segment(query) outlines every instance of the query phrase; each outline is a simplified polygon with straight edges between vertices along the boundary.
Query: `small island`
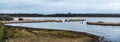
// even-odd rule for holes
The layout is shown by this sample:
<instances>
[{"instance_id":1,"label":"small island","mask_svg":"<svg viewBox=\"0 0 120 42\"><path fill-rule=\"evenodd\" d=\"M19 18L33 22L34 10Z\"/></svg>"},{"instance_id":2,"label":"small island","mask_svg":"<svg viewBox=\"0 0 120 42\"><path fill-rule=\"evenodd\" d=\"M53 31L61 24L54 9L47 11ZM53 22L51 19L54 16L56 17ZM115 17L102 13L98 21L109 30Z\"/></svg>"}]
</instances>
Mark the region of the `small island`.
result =
<instances>
[{"instance_id":1,"label":"small island","mask_svg":"<svg viewBox=\"0 0 120 42\"><path fill-rule=\"evenodd\" d=\"M108 26L120 26L120 23L106 22L99 21L97 22L88 22L85 24L92 25L97 25Z\"/></svg>"}]
</instances>

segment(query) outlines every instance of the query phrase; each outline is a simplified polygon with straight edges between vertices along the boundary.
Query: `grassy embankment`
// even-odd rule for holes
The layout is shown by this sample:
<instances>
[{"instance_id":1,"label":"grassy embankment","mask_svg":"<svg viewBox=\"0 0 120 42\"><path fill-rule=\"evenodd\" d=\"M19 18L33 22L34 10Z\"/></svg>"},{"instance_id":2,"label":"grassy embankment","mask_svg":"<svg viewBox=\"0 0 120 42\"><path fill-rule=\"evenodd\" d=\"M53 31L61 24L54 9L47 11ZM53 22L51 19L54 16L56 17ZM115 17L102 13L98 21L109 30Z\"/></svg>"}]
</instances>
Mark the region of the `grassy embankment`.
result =
<instances>
[{"instance_id":1,"label":"grassy embankment","mask_svg":"<svg viewBox=\"0 0 120 42\"><path fill-rule=\"evenodd\" d=\"M55 30L41 29L31 29L24 27L20 27L6 26L5 30L5 34L6 42L99 42L99 37L94 35L80 32L69 31L59 30Z\"/></svg>"},{"instance_id":2,"label":"grassy embankment","mask_svg":"<svg viewBox=\"0 0 120 42\"><path fill-rule=\"evenodd\" d=\"M2 21L9 21L13 20L13 17L6 15L0 15L0 38L0 42L3 42L4 31L4 27L2 23L1 22Z\"/></svg>"}]
</instances>

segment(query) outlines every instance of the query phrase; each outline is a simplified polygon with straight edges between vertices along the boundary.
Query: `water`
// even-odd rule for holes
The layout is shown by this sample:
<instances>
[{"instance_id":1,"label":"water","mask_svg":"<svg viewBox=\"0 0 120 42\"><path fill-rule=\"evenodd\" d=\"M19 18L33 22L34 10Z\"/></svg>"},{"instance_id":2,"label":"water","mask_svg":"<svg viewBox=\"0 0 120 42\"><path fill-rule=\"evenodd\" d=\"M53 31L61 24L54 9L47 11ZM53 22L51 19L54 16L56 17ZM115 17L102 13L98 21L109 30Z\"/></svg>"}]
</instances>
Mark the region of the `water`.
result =
<instances>
[{"instance_id":1,"label":"water","mask_svg":"<svg viewBox=\"0 0 120 42\"><path fill-rule=\"evenodd\" d=\"M97 17L90 17L92 18L86 17L73 17L75 18L71 17L61 17L63 18L57 17L53 18L43 17L24 17L24 19L32 19L39 20L37 19L41 20L46 19L59 20L63 20L64 21L66 19L85 19L88 21L84 21L82 24L79 20L79 22L66 22L58 23L54 22L40 23L26 23L12 24L7 24L5 25L19 26L28 27L39 28L54 29L69 30L74 31L85 32L97 35L102 36L106 38L111 40L113 42L120 42L120 35L119 37L120 33L120 26L107 26L93 25L87 25L86 22L89 21L97 21L112 22L120 22L120 18L116 18L110 17L106 18L102 17L103 18L99 17L95 18ZM14 21L17 21L18 18L15 18Z\"/></svg>"}]
</instances>

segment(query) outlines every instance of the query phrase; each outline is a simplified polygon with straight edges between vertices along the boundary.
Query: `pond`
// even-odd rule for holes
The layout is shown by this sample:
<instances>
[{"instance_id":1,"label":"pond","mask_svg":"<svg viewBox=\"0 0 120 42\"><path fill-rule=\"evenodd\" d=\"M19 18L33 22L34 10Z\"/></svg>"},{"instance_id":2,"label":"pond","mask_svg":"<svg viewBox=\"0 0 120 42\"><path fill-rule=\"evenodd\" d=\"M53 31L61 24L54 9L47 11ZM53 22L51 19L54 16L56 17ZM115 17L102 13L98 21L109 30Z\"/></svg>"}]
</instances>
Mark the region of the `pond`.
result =
<instances>
[{"instance_id":1,"label":"pond","mask_svg":"<svg viewBox=\"0 0 120 42\"><path fill-rule=\"evenodd\" d=\"M108 26L94 25L87 25L86 22L88 21L93 22L94 20L94 22L98 21L111 22L120 22L120 18L116 17L106 17L108 18L104 17L24 17L22 18L27 19L42 20L48 19L57 20L63 20L64 21L66 19L86 19L86 21L81 22L83 21L73 22L59 22L61 23L53 22L47 22L43 23L45 22L39 23L23 23L11 24L7 24L5 25L19 26L27 27L40 28L53 29L68 30L82 32L90 33L96 35L102 36L111 41L112 42L120 42L120 35L119 37L120 33L120 26ZM15 16L14 21L17 21L18 18L16 17Z\"/></svg>"}]
</instances>

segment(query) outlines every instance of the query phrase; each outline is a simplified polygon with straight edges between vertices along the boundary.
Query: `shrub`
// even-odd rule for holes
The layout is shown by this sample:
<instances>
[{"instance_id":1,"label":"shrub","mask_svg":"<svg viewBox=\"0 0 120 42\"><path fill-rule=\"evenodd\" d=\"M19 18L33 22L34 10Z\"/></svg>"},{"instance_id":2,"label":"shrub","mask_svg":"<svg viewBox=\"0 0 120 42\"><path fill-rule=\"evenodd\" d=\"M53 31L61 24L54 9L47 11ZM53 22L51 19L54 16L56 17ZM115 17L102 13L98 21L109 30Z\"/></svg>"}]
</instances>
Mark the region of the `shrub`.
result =
<instances>
[{"instance_id":1,"label":"shrub","mask_svg":"<svg viewBox=\"0 0 120 42\"><path fill-rule=\"evenodd\" d=\"M19 20L24 20L24 19L20 17L18 20L21 21Z\"/></svg>"},{"instance_id":2,"label":"shrub","mask_svg":"<svg viewBox=\"0 0 120 42\"><path fill-rule=\"evenodd\" d=\"M1 15L0 17L0 21L8 21L13 20L13 17L6 15Z\"/></svg>"}]
</instances>

